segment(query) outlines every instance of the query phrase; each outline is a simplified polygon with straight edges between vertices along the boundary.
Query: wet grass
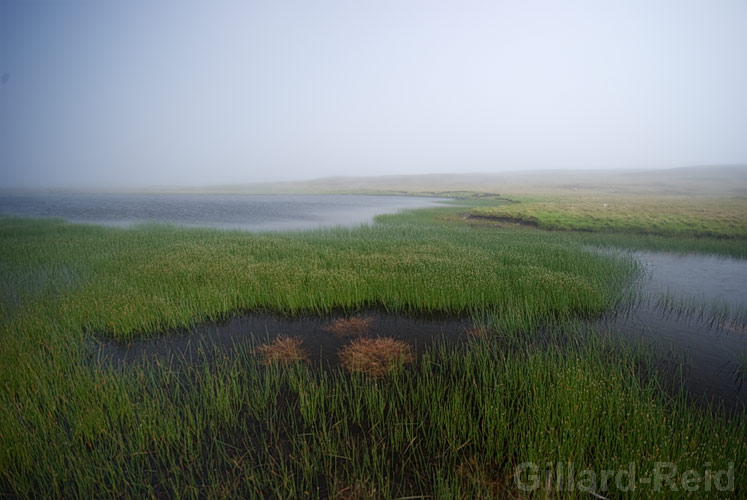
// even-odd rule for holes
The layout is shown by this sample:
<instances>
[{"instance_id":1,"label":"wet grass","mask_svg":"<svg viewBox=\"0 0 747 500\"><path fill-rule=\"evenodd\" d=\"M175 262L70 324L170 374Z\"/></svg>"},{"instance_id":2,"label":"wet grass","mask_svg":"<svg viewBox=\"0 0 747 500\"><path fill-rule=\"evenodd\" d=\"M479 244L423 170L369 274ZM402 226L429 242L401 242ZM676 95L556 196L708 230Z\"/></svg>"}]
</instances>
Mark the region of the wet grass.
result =
<instances>
[{"instance_id":1,"label":"wet grass","mask_svg":"<svg viewBox=\"0 0 747 500\"><path fill-rule=\"evenodd\" d=\"M471 343L462 351L435 345L410 369L393 371L384 378L315 369L303 363L265 366L251 343L227 356L215 355L193 364L135 365L123 372L101 366L67 365L59 376L74 382L76 390L61 396L52 385L38 386L35 395L17 396L11 408L19 425L36 431L34 435L5 434L6 444L18 444L1 452L14 458L3 463L3 489L21 496L68 497L103 497L332 498L354 493L372 493L374 498L398 498L424 495L440 498L487 498L528 495L518 489L514 475L520 463L573 462L576 467L595 471L625 469L633 461L641 474L649 475L659 461L673 462L681 470L721 470L735 462L735 496L744 495L746 451L747 420L691 407L680 397L668 397L660 388L648 355L576 333L559 343L505 345L490 339ZM651 485L640 484L627 495L612 490L612 496L673 498L679 492L655 492ZM43 415L32 408L59 402ZM565 496L588 499L588 493L576 490Z\"/></svg>"},{"instance_id":2,"label":"wet grass","mask_svg":"<svg viewBox=\"0 0 747 500\"><path fill-rule=\"evenodd\" d=\"M434 224L415 218L407 223L391 223L359 228L292 233L255 234L146 225L130 231L42 221L0 220L2 275L4 286L25 299L9 305L4 317L32 314L35 307L45 309L53 303L58 309L52 315L70 321L76 328L120 339L127 339L223 318L242 311L270 311L288 315L313 314L376 308L392 312L468 315L487 310L499 312L507 329L526 330L534 325L599 314L613 302L618 285L628 279L636 264L593 254L572 241L520 229L498 233L449 222ZM60 284L55 273L82 277L72 286L66 279ZM38 267L48 269L49 278L40 289Z\"/></svg>"},{"instance_id":3,"label":"wet grass","mask_svg":"<svg viewBox=\"0 0 747 500\"><path fill-rule=\"evenodd\" d=\"M717 325L723 328L732 330L736 332L743 331L747 325L747 310L744 306L734 307L722 300L705 301L696 297L683 297L667 292L648 299L655 303L653 309L668 317L670 316L691 321L696 321L713 326Z\"/></svg>"},{"instance_id":4,"label":"wet grass","mask_svg":"<svg viewBox=\"0 0 747 500\"><path fill-rule=\"evenodd\" d=\"M508 223L528 225L542 229L602 233L602 238L587 235L587 241L608 241L622 248L643 248L661 250L697 251L747 257L747 197L724 197L718 198L663 196L651 197L609 194L604 196L577 196L526 198L520 203L478 207L472 210L472 217Z\"/></svg>"},{"instance_id":5,"label":"wet grass","mask_svg":"<svg viewBox=\"0 0 747 500\"><path fill-rule=\"evenodd\" d=\"M665 390L649 352L621 345L576 325L576 320L596 317L622 300L624 288L638 270L631 258L593 253L571 234L548 233L520 227L501 230L464 225L457 207L380 218L374 227L280 234L254 234L148 226L127 230L0 218L0 273L4 298L0 312L0 495L21 497L264 498L475 498L545 496L546 491L519 492L515 468L526 461L539 464L569 462L596 471L624 468L633 461L644 476L659 462L672 462L681 471L721 470L734 463L734 496L745 495L747 468L747 420L744 416L689 404L681 394ZM390 359L412 362L381 377L303 362L280 363L269 360L305 359L302 343L291 338L262 344L242 342L229 351L217 346L201 347L190 361L170 357L116 366L96 358L90 347L93 336L128 342L246 311L270 311L290 315L335 313L350 319L366 308L401 313L438 313L471 318L491 335L471 337L460 349L437 343L414 358L403 353ZM613 496L670 498L685 493L638 483L636 491L608 493ZM588 499L584 491L548 495Z\"/></svg>"}]
</instances>

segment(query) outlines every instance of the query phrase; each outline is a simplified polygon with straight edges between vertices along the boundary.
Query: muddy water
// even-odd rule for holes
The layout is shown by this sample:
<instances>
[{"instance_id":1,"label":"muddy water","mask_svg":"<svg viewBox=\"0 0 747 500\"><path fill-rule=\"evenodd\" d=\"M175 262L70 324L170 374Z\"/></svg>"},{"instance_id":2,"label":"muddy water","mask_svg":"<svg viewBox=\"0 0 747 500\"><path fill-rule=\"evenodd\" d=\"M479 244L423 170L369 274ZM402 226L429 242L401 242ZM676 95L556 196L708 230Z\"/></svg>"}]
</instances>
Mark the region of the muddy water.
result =
<instances>
[{"instance_id":1,"label":"muddy water","mask_svg":"<svg viewBox=\"0 0 747 500\"><path fill-rule=\"evenodd\" d=\"M698 255L679 255L661 252L633 252L645 270L638 282L639 298L636 304L605 319L601 326L628 339L651 345L666 359L673 359L675 365L683 363L682 381L689 393L701 400L711 400L729 407L747 406L747 331L744 312L747 305L747 260Z\"/></svg>"}]
</instances>

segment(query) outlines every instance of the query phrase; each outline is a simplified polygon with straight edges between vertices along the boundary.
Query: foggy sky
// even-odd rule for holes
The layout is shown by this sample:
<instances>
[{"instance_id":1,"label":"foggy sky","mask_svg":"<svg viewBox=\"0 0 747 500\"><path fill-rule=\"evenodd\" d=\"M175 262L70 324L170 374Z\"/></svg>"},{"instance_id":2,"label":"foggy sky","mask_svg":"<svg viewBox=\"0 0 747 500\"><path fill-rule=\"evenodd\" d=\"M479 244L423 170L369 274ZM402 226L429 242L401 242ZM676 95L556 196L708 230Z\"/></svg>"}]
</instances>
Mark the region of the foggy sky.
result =
<instances>
[{"instance_id":1,"label":"foggy sky","mask_svg":"<svg viewBox=\"0 0 747 500\"><path fill-rule=\"evenodd\" d=\"M314 178L323 176L505 171L533 168L666 167L747 162L747 2L743 0L494 1L268 1L264 2L32 1L0 0L0 187L68 187L213 184Z\"/></svg>"}]
</instances>

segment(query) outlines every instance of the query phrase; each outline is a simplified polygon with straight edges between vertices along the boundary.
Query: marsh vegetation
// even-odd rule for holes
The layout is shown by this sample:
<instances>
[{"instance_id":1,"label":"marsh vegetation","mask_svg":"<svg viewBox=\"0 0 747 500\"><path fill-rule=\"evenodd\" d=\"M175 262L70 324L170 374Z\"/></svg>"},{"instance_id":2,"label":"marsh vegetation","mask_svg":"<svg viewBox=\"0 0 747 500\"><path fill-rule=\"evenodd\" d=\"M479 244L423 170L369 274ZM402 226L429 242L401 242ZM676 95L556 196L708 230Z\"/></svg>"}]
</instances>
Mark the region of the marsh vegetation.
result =
<instances>
[{"instance_id":1,"label":"marsh vegetation","mask_svg":"<svg viewBox=\"0 0 747 500\"><path fill-rule=\"evenodd\" d=\"M631 285L643 269L633 255L592 249L616 244L619 234L548 231L514 225L475 224L467 217L477 204L504 210L494 198L480 198L465 204L379 217L377 225L288 233L249 233L149 225L124 230L44 220L0 219L0 276L2 280L0 363L0 485L3 495L22 497L79 497L476 498L544 496L548 491L517 491L515 469L520 463L567 463L593 470L625 469L633 461L644 475L659 462L675 463L680 470L734 469L734 497L744 496L747 482L747 423L743 409L732 410L690 398L677 366L664 369L655 349L625 341L596 320L628 306L635 291ZM339 365L324 364L299 336L281 331L232 339L231 346L203 344L190 358L161 355L117 363L96 354L103 343L133 344L180 335L245 313L313 317L336 348L321 355L339 356ZM437 339L425 347L384 331L374 311L395 316L426 315L459 318L457 343ZM606 496L671 498L685 493L638 484L635 491L595 491ZM739 250L745 240L737 223L728 238L716 239L726 226L715 224L713 233L697 240ZM644 235L672 247L692 241L692 233L663 231L664 235ZM588 492L552 492L550 496L588 498Z\"/></svg>"},{"instance_id":2,"label":"marsh vegetation","mask_svg":"<svg viewBox=\"0 0 747 500\"><path fill-rule=\"evenodd\" d=\"M747 199L741 197L723 198L683 197L679 196L657 197L611 195L593 197L583 196L533 199L521 203L507 204L496 207L481 207L473 211L473 216L531 225L546 229L588 231L615 233L652 234L664 236L705 237L747 241Z\"/></svg>"}]
</instances>

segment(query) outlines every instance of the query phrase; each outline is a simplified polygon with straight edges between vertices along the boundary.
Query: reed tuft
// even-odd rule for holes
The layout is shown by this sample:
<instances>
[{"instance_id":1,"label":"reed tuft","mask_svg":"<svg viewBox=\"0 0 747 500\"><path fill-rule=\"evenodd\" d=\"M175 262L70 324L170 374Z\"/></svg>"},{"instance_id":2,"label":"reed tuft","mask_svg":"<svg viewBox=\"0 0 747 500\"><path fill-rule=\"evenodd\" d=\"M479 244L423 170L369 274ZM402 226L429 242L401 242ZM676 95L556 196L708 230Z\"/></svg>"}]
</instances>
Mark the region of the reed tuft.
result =
<instances>
[{"instance_id":1,"label":"reed tuft","mask_svg":"<svg viewBox=\"0 0 747 500\"><path fill-rule=\"evenodd\" d=\"M338 354L342 365L349 371L363 373L375 378L381 377L400 369L406 364L414 360L414 355L409 344L389 337L380 337L378 338L360 338L343 347Z\"/></svg>"},{"instance_id":2,"label":"reed tuft","mask_svg":"<svg viewBox=\"0 0 747 500\"><path fill-rule=\"evenodd\" d=\"M301 347L302 339L295 337L286 337L281 335L270 343L259 346L254 351L263 357L262 364L266 366L274 364L287 365L299 362L309 363L309 354Z\"/></svg>"},{"instance_id":3,"label":"reed tuft","mask_svg":"<svg viewBox=\"0 0 747 500\"><path fill-rule=\"evenodd\" d=\"M343 338L364 336L369 332L372 321L372 317L358 317L342 318L336 320L326 327L324 329L338 337Z\"/></svg>"}]
</instances>

